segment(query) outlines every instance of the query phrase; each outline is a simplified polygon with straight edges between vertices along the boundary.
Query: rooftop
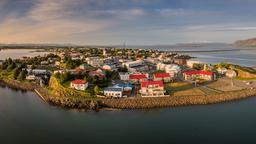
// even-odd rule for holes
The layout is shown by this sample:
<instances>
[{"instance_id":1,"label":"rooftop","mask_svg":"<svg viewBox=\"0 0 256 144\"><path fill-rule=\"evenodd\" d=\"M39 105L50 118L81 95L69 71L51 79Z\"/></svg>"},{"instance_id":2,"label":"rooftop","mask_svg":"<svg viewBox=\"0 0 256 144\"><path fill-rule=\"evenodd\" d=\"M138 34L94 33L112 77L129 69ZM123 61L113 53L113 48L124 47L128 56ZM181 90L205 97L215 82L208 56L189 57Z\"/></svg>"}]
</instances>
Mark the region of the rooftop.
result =
<instances>
[{"instance_id":1,"label":"rooftop","mask_svg":"<svg viewBox=\"0 0 256 144\"><path fill-rule=\"evenodd\" d=\"M86 82L87 81L83 80L78 79L73 81L70 83L77 84L85 84Z\"/></svg>"},{"instance_id":2,"label":"rooftop","mask_svg":"<svg viewBox=\"0 0 256 144\"><path fill-rule=\"evenodd\" d=\"M148 81L144 82L141 82L141 87L147 87L151 85L157 86L156 85L160 87L163 87L164 86L163 81Z\"/></svg>"},{"instance_id":3,"label":"rooftop","mask_svg":"<svg viewBox=\"0 0 256 144\"><path fill-rule=\"evenodd\" d=\"M163 78L170 77L170 74L168 73L156 73L155 72L154 77L159 78Z\"/></svg>"},{"instance_id":4,"label":"rooftop","mask_svg":"<svg viewBox=\"0 0 256 144\"><path fill-rule=\"evenodd\" d=\"M103 90L105 91L109 91L122 92L124 90L122 88L112 87L108 87Z\"/></svg>"},{"instance_id":5,"label":"rooftop","mask_svg":"<svg viewBox=\"0 0 256 144\"><path fill-rule=\"evenodd\" d=\"M145 74L133 74L128 77L131 79L147 79L147 75Z\"/></svg>"},{"instance_id":6,"label":"rooftop","mask_svg":"<svg viewBox=\"0 0 256 144\"><path fill-rule=\"evenodd\" d=\"M195 71L190 71L184 72L184 74L189 75L195 75L199 74L206 75L213 75L213 72L209 71L199 70L193 70Z\"/></svg>"}]
</instances>

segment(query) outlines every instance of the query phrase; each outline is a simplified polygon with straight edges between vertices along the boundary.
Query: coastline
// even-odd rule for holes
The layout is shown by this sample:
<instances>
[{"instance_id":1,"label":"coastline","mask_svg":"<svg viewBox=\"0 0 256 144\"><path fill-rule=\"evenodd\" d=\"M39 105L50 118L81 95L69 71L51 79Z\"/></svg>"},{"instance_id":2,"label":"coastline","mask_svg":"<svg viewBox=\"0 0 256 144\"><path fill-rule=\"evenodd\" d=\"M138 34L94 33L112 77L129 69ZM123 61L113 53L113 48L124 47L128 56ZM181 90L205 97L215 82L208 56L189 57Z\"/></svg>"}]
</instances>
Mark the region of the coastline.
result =
<instances>
[{"instance_id":1,"label":"coastline","mask_svg":"<svg viewBox=\"0 0 256 144\"><path fill-rule=\"evenodd\" d=\"M174 107L183 106L200 105L204 105L221 103L239 100L251 97L256 96L256 89L247 89L236 91L226 92L221 94L217 94L205 96L187 96L177 97L173 96L167 97L143 98L119 99L93 99L79 98L59 96L55 96L51 95L47 89L39 86L35 84L26 82L26 83L21 82L14 80L0 80L1 84L11 88L29 91L33 91L44 101L52 105L59 106L64 108L73 109L85 109L92 110L109 109L113 110L114 109L148 109L161 108Z\"/></svg>"}]
</instances>

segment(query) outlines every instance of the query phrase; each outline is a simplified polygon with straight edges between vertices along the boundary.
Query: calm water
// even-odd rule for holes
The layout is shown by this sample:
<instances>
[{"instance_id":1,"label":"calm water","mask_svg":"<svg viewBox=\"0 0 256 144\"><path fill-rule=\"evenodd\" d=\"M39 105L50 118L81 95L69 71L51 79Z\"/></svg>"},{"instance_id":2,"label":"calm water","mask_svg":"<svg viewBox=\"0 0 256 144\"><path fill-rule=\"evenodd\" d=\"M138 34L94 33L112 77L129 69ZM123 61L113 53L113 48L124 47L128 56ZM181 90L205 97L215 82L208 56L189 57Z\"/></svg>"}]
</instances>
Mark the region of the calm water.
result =
<instances>
[{"instance_id":1,"label":"calm water","mask_svg":"<svg viewBox=\"0 0 256 144\"><path fill-rule=\"evenodd\" d=\"M241 48L233 47L232 45L224 44L205 44L204 46L200 47L192 47L172 46L164 46L152 47L150 46L145 48L154 49L156 49L168 51L195 51L193 52L186 52L184 53L194 57L198 57L194 60L198 60L207 63L215 63L226 62L247 66L256 66L256 48ZM210 52L195 52L198 51L210 51L212 50L235 50L233 51L228 51Z\"/></svg>"},{"instance_id":2,"label":"calm water","mask_svg":"<svg viewBox=\"0 0 256 144\"><path fill-rule=\"evenodd\" d=\"M32 57L40 55L42 56L46 54L48 54L48 52L34 52L39 49L8 49L6 50L1 50L0 53L0 60L4 60L8 58L16 59L18 58L22 58L23 56L27 56Z\"/></svg>"},{"instance_id":3,"label":"calm water","mask_svg":"<svg viewBox=\"0 0 256 144\"><path fill-rule=\"evenodd\" d=\"M80 112L70 110L66 110L51 106L41 101L34 93L30 92L13 91L7 88L0 88L0 144L22 144L45 143L77 144L84 143L92 144L109 143L113 144L134 143L144 144L190 143L194 144L202 143L206 144L237 143L242 143L251 144L256 143L256 98L252 98L236 102L214 105L202 106L184 107L144 111L142 110L130 111L132 110L120 111Z\"/></svg>"}]
</instances>

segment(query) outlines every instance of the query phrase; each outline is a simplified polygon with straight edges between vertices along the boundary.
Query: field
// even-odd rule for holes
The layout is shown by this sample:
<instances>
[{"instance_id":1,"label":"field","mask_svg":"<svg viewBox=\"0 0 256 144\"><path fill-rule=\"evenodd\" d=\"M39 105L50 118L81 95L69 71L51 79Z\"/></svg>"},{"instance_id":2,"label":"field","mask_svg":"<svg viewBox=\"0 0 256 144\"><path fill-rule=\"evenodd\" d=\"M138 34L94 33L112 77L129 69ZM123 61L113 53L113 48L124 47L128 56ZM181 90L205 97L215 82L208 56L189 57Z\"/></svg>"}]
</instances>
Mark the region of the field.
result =
<instances>
[{"instance_id":1,"label":"field","mask_svg":"<svg viewBox=\"0 0 256 144\"><path fill-rule=\"evenodd\" d=\"M171 95L176 96L192 96L205 95L205 93L198 88L196 87L194 87L194 85L190 83L186 82L173 82L175 83L170 83L165 85L166 90L171 92Z\"/></svg>"}]
</instances>

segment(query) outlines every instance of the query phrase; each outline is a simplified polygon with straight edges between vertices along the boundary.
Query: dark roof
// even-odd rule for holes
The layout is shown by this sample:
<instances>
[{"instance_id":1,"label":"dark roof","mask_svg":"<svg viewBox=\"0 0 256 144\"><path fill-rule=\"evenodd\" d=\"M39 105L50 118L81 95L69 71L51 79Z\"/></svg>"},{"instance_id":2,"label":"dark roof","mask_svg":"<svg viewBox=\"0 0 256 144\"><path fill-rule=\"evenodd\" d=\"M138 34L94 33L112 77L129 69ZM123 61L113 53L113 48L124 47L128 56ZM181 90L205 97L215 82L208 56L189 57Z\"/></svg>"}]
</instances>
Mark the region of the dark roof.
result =
<instances>
[{"instance_id":1,"label":"dark roof","mask_svg":"<svg viewBox=\"0 0 256 144\"><path fill-rule=\"evenodd\" d=\"M104 91L116 91L117 92L118 91L122 91L122 88L120 88L108 87L109 88L105 88Z\"/></svg>"}]
</instances>

